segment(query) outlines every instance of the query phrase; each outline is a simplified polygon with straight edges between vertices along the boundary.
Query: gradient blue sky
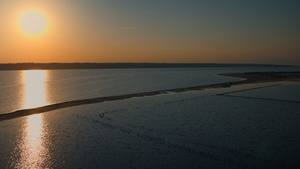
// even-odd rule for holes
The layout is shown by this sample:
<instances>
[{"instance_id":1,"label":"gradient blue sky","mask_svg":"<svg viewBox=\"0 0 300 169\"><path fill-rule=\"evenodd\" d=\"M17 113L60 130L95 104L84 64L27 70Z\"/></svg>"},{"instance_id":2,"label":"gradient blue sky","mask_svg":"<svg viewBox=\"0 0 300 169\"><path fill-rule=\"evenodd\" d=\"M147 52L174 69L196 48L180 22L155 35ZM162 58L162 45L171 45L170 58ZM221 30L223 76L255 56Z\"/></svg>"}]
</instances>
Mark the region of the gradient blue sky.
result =
<instances>
[{"instance_id":1,"label":"gradient blue sky","mask_svg":"<svg viewBox=\"0 0 300 169\"><path fill-rule=\"evenodd\" d=\"M149 1L141 0L31 0L1 0L0 5L1 14L0 19L1 24L0 37L0 62L4 63L15 62L159 62L176 63L180 62L189 63L260 63L300 65L300 1L294 0L193 0L153 0ZM31 39L22 35L14 26L17 14L28 8L40 9L49 18L50 26L49 32L44 36L37 39Z\"/></svg>"}]
</instances>

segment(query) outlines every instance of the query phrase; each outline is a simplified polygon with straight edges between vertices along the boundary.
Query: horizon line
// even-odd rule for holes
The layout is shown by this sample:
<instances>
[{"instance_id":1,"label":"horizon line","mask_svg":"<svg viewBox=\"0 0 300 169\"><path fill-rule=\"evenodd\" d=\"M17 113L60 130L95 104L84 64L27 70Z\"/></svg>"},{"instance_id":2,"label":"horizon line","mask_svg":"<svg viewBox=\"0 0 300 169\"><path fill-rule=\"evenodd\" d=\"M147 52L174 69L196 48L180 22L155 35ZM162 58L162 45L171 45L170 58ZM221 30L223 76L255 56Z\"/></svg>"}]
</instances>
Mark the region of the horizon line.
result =
<instances>
[{"instance_id":1,"label":"horizon line","mask_svg":"<svg viewBox=\"0 0 300 169\"><path fill-rule=\"evenodd\" d=\"M21 64L174 64L195 64L193 65L197 64L200 65L200 64L204 65L206 64L223 65L266 65L285 66L300 66L300 65L283 64L267 63L244 63L246 62L238 63L226 62L222 63L214 62L7 62L3 63L0 63L0 65L4 65Z\"/></svg>"}]
</instances>

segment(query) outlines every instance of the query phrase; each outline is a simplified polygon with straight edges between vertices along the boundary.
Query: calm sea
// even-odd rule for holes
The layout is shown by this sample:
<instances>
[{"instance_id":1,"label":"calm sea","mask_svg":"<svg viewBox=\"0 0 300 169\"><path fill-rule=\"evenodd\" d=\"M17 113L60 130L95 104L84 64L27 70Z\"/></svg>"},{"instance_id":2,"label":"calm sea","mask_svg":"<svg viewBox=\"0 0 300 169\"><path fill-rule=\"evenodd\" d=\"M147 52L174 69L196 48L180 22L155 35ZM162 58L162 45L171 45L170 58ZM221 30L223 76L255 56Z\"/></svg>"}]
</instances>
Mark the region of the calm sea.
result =
<instances>
[{"instance_id":1,"label":"calm sea","mask_svg":"<svg viewBox=\"0 0 300 169\"><path fill-rule=\"evenodd\" d=\"M153 91L169 89L196 86L220 83L232 81L237 81L238 79L216 76L214 74L224 73L262 71L299 71L300 67L276 67L246 68L240 67L238 68L176 68L154 69L108 69L86 70L38 70L16 71L0 71L0 114L6 113L26 108L38 107L44 105L73 100L83 99L106 96L110 96L142 92Z\"/></svg>"},{"instance_id":2,"label":"calm sea","mask_svg":"<svg viewBox=\"0 0 300 169\"><path fill-rule=\"evenodd\" d=\"M300 118L299 114L300 104L300 83L279 83L252 84L195 92L172 93L150 97L134 98L66 108L0 122L0 168L94 168L151 169L155 168L164 169L198 168L251 169L266 169L297 168L300 164L299 160L300 152ZM19 71L0 71L0 112L4 113L66 101L89 98L194 86L211 84L239 80L239 79L214 76L214 74L223 73L261 71L299 71L299 68L269 68L191 68L169 69L127 69L83 70L41 70Z\"/></svg>"}]
</instances>

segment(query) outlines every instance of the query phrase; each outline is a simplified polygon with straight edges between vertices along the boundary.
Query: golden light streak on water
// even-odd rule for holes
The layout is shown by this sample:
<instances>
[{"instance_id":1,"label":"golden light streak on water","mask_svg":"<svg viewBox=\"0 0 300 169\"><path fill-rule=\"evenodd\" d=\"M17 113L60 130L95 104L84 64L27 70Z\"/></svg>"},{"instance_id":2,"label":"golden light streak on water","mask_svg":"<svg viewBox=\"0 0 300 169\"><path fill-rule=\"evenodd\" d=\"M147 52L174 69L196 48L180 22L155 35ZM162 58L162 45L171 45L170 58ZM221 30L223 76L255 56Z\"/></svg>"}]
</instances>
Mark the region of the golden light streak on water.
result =
<instances>
[{"instance_id":1,"label":"golden light streak on water","mask_svg":"<svg viewBox=\"0 0 300 169\"><path fill-rule=\"evenodd\" d=\"M42 106L46 104L45 84L44 83L46 79L46 71L44 70L32 70L28 71L24 71L23 74L23 79L25 86L25 97L24 108L31 108L38 107Z\"/></svg>"},{"instance_id":2,"label":"golden light streak on water","mask_svg":"<svg viewBox=\"0 0 300 169\"><path fill-rule=\"evenodd\" d=\"M16 168L48 168L50 165L50 160L51 156L49 154L49 142L47 139L48 132L44 121L43 120L43 114L38 114L36 115L32 115L27 117L25 122L21 129L22 131L18 145L15 150L13 156L11 167ZM24 107L25 109L37 107L42 106L46 104L46 93L45 89L46 71L44 70L31 70L23 72L23 81L25 86L24 90L25 90Z\"/></svg>"}]
</instances>

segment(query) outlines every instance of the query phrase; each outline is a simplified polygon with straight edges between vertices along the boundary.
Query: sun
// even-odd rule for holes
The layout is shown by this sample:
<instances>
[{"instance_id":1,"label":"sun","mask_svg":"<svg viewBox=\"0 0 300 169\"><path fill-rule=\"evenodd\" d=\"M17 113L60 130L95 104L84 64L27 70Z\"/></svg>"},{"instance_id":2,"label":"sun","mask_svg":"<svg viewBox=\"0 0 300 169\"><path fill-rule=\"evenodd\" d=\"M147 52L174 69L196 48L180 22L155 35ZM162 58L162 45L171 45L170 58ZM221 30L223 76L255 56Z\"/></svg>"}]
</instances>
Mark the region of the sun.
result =
<instances>
[{"instance_id":1,"label":"sun","mask_svg":"<svg viewBox=\"0 0 300 169\"><path fill-rule=\"evenodd\" d=\"M19 25L21 30L28 35L37 36L42 34L47 31L48 25L48 20L45 15L41 12L37 10L30 10L25 12L21 15L21 16L19 20Z\"/></svg>"}]
</instances>

